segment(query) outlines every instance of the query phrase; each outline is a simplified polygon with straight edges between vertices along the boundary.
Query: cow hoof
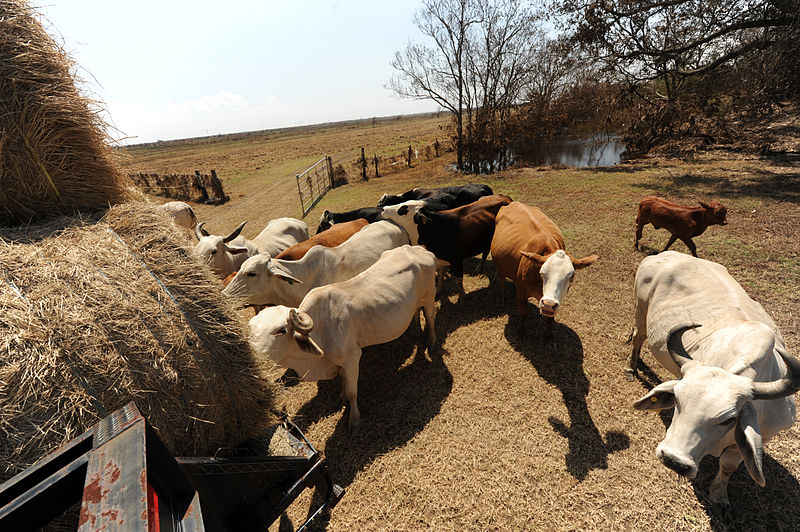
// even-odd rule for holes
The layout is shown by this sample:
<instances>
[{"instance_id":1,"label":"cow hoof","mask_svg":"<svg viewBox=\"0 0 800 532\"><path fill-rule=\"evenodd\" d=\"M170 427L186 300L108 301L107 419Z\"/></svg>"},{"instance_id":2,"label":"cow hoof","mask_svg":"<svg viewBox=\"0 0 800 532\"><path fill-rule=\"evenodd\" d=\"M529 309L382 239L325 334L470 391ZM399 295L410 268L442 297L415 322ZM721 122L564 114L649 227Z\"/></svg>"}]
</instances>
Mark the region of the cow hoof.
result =
<instances>
[{"instance_id":1,"label":"cow hoof","mask_svg":"<svg viewBox=\"0 0 800 532\"><path fill-rule=\"evenodd\" d=\"M625 375L627 380L631 382L634 381L637 373L636 370L630 368L626 368L625 371Z\"/></svg>"}]
</instances>

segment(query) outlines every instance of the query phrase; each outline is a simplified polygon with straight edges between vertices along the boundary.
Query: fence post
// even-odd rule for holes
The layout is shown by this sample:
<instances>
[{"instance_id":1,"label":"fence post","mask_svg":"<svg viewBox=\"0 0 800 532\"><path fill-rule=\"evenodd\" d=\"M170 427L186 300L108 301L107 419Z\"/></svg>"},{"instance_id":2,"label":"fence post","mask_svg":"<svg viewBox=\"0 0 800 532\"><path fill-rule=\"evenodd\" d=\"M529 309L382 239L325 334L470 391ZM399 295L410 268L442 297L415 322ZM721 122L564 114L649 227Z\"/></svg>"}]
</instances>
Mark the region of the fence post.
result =
<instances>
[{"instance_id":1,"label":"fence post","mask_svg":"<svg viewBox=\"0 0 800 532\"><path fill-rule=\"evenodd\" d=\"M200 202L205 203L209 202L210 198L207 190L201 176L200 172L196 169L194 172L194 181L197 185L201 192L201 197Z\"/></svg>"},{"instance_id":2,"label":"fence post","mask_svg":"<svg viewBox=\"0 0 800 532\"><path fill-rule=\"evenodd\" d=\"M211 185L214 192L218 199L218 204L224 203L229 200L229 196L225 194L223 186L221 180L217 177L215 169L211 169Z\"/></svg>"},{"instance_id":3,"label":"fence post","mask_svg":"<svg viewBox=\"0 0 800 532\"><path fill-rule=\"evenodd\" d=\"M328 156L326 156L327 161L328 175L330 183L330 189L334 188L334 179L332 161L332 157Z\"/></svg>"},{"instance_id":4,"label":"fence post","mask_svg":"<svg viewBox=\"0 0 800 532\"><path fill-rule=\"evenodd\" d=\"M373 158L375 170L375 177L377 178L379 177L378 166L379 160L377 155L375 153L373 157Z\"/></svg>"},{"instance_id":5,"label":"fence post","mask_svg":"<svg viewBox=\"0 0 800 532\"><path fill-rule=\"evenodd\" d=\"M368 179L366 171L367 165L366 159L365 156L365 150L363 146L361 149L361 156L362 176L362 180L367 181Z\"/></svg>"},{"instance_id":6,"label":"fence post","mask_svg":"<svg viewBox=\"0 0 800 532\"><path fill-rule=\"evenodd\" d=\"M440 145L438 139L436 139L434 143L435 155L435 157L439 158L439 149Z\"/></svg>"},{"instance_id":7,"label":"fence post","mask_svg":"<svg viewBox=\"0 0 800 532\"><path fill-rule=\"evenodd\" d=\"M407 166L410 167L412 166L412 148L409 144L407 159Z\"/></svg>"},{"instance_id":8,"label":"fence post","mask_svg":"<svg viewBox=\"0 0 800 532\"><path fill-rule=\"evenodd\" d=\"M299 198L301 202L301 210L303 214L304 216L305 214L305 208L303 199L303 195L301 190L300 181L300 175L296 173L296 179L299 197Z\"/></svg>"}]
</instances>

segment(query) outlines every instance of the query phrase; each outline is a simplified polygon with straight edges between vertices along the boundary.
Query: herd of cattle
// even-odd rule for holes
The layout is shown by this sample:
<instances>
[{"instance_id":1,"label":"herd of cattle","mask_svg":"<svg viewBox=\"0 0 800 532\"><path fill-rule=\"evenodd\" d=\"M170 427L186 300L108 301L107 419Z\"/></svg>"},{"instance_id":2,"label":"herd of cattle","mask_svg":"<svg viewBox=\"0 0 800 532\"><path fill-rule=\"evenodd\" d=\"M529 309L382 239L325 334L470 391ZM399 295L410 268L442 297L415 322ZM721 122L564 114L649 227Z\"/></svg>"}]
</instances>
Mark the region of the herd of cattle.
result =
<instances>
[{"instance_id":1,"label":"herd of cattle","mask_svg":"<svg viewBox=\"0 0 800 532\"><path fill-rule=\"evenodd\" d=\"M576 258L566 252L564 239L557 225L540 210L494 192L486 185L471 184L437 189L416 188L399 195L384 195L376 206L341 213L323 212L316 235L310 238L306 224L291 218L273 219L253 241L240 235L244 223L226 237L210 235L186 204L166 204L178 223L194 228L198 242L194 249L226 284L223 293L240 298L257 310L249 325L254 349L310 381L340 377L350 406L349 425L358 429L357 382L362 348L397 339L423 309L430 347L435 344L437 274L448 265L462 292L463 260L481 254L480 270L490 251L498 280L510 279L515 285L521 331L532 297L546 323L544 340L551 341L553 320L577 270L594 264L598 255ZM750 298L722 265L698 258L692 237L702 234L710 224L726 225L726 209L717 200L687 208L649 195L639 204L634 245L637 249L644 224L671 231L664 252L643 258L635 277L635 323L631 338L633 349L625 371L630 380L636 376L640 350L645 338L657 360L678 378L658 385L633 405L639 410L675 409L665 439L657 446L657 456L668 468L694 479L700 461L707 453L719 457L719 470L709 489L712 502L728 506L727 481L743 460L751 477L763 487L762 443L795 422L795 394L800 388L800 361L788 353L777 326L760 304ZM694 256L665 250L678 239L686 243Z\"/></svg>"}]
</instances>

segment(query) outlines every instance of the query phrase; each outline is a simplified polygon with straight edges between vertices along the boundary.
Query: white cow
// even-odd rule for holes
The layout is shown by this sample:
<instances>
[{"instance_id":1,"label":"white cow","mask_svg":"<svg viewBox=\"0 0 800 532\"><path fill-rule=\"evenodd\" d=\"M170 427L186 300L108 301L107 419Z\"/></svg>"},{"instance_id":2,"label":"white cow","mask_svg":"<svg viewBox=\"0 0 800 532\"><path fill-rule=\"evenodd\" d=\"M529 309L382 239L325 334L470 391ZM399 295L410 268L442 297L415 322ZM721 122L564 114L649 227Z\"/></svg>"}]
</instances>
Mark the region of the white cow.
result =
<instances>
[{"instance_id":1,"label":"white cow","mask_svg":"<svg viewBox=\"0 0 800 532\"><path fill-rule=\"evenodd\" d=\"M315 288L308 293L296 309L283 306L268 307L249 321L251 341L257 353L266 355L279 365L294 369L304 380L311 381L334 378L338 374L342 377L344 394L350 403L349 423L352 430L357 430L360 424L360 415L357 404L357 387L360 357L363 347L392 341L402 335L421 307L425 316L430 348L435 344L435 284L434 255L421 247L406 245L384 252L376 263L350 280Z\"/></svg>"},{"instance_id":2,"label":"white cow","mask_svg":"<svg viewBox=\"0 0 800 532\"><path fill-rule=\"evenodd\" d=\"M384 219L389 220L400 226L408 233L410 241L412 245L418 245L419 236L417 224L414 220L414 215L423 207L427 205L424 200L410 200L403 203L383 207L381 215Z\"/></svg>"},{"instance_id":3,"label":"white cow","mask_svg":"<svg viewBox=\"0 0 800 532\"><path fill-rule=\"evenodd\" d=\"M239 235L246 222L242 222L232 233L224 237L213 235L203 228L204 222L200 224L194 229L198 242L192 251L203 260L212 264L212 269L222 280L238 269L247 258L262 252L277 254L295 244L308 239L308 227L304 222L291 218L279 218L270 221L264 229L251 241Z\"/></svg>"},{"instance_id":4,"label":"white cow","mask_svg":"<svg viewBox=\"0 0 800 532\"><path fill-rule=\"evenodd\" d=\"M379 221L366 226L337 247L313 246L302 259L294 261L274 259L268 254L259 254L244 261L236 275L223 292L227 295L242 296L250 305L282 305L297 306L312 288L347 280L362 272L375 263L384 251L410 243L408 235L402 228L389 221Z\"/></svg>"},{"instance_id":5,"label":"white cow","mask_svg":"<svg viewBox=\"0 0 800 532\"><path fill-rule=\"evenodd\" d=\"M193 230L197 226L198 220L191 206L181 201L171 201L157 207L162 210L163 210L173 217L175 223L187 229Z\"/></svg>"},{"instance_id":6,"label":"white cow","mask_svg":"<svg viewBox=\"0 0 800 532\"><path fill-rule=\"evenodd\" d=\"M632 334L633 348L626 371L631 380L635 374L642 344L646 338L656 359L678 378L658 385L633 405L638 410L658 410L676 407L665 438L658 446L656 454L667 467L690 479L696 476L700 460L707 454L719 456L719 470L710 487L710 500L728 507L727 483L743 459L750 475L759 486L766 485L762 470L762 443L794 423L796 408L793 394L800 389L800 361L788 354L777 326L760 304L751 299L722 265L672 251L645 258L639 266L635 280L635 326Z\"/></svg>"}]
</instances>

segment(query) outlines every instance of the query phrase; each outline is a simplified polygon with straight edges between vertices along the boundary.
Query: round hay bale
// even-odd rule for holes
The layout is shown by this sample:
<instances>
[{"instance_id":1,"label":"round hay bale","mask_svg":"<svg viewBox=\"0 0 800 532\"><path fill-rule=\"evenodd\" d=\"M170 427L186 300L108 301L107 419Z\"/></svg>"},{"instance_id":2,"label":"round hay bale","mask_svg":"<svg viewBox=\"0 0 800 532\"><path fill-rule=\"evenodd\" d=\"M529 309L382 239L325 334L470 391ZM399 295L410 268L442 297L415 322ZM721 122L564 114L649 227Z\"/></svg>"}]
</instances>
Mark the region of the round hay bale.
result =
<instances>
[{"instance_id":1,"label":"round hay bale","mask_svg":"<svg viewBox=\"0 0 800 532\"><path fill-rule=\"evenodd\" d=\"M66 53L44 30L31 7L23 0L0 0L0 164L0 224L12 224L61 213L108 208L109 204L121 203L130 197L129 182L117 167L114 151L108 143L107 127L100 115L100 104L79 94L73 77L74 65Z\"/></svg>"},{"instance_id":2,"label":"round hay bale","mask_svg":"<svg viewBox=\"0 0 800 532\"><path fill-rule=\"evenodd\" d=\"M47 225L0 230L0 458L3 464L1 482L89 428L105 415L133 400L175 455L204 455L264 435L267 427L276 421L272 413L276 367L257 358L249 345L241 319L208 268L193 259L188 238L163 211L150 203L113 206L100 221L83 218L62 218Z\"/></svg>"}]
</instances>

